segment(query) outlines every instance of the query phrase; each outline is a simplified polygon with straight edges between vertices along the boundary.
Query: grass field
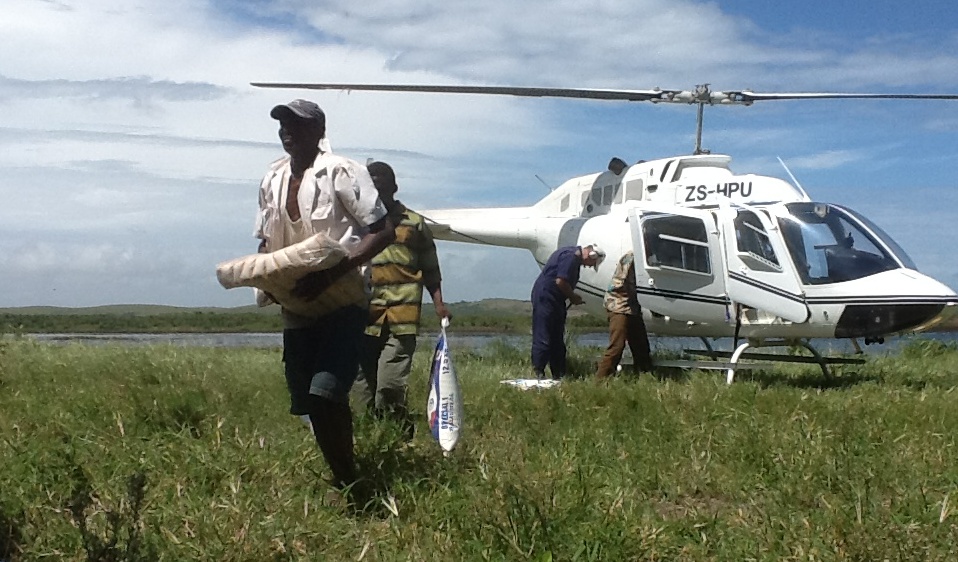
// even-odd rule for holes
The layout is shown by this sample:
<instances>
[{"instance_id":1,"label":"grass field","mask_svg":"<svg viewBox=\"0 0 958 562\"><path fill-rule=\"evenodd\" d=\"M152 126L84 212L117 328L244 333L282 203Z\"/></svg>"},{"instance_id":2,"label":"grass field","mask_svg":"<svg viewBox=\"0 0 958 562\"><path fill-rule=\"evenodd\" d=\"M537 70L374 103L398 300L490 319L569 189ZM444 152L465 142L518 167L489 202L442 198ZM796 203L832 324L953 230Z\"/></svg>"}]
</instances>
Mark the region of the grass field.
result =
<instances>
[{"instance_id":1,"label":"grass field","mask_svg":"<svg viewBox=\"0 0 958 562\"><path fill-rule=\"evenodd\" d=\"M399 428L362 417L356 422L361 469L376 492L365 508L353 513L324 505L326 468L305 426L289 414L278 350L231 350L198 348L51 346L11 339L0 341L0 560L737 560L958 560L958 407L958 348L929 340L909 344L896 356L871 358L866 365L841 369L827 382L817 367L792 366L769 372L740 373L731 387L719 375L696 372L673 377L622 378L600 384L586 377L547 391L520 391L497 382L529 373L527 352L503 346L483 355L453 352L466 403L466 428L459 448L447 459L421 430L412 448L399 447ZM423 410L428 352L416 356L411 402ZM583 376L590 372L598 350L575 348L572 364Z\"/></svg>"}]
</instances>

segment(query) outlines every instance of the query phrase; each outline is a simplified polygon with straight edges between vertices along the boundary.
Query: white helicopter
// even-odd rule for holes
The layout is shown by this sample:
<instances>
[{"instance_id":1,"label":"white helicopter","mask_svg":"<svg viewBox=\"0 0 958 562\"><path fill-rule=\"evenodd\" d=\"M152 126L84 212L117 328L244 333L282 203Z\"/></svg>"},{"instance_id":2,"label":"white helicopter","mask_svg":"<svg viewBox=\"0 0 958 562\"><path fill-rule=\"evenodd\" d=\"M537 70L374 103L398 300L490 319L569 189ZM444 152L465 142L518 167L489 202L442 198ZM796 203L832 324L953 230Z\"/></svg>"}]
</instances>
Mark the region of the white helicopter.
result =
<instances>
[{"instance_id":1,"label":"white helicopter","mask_svg":"<svg viewBox=\"0 0 958 562\"><path fill-rule=\"evenodd\" d=\"M333 90L486 94L698 104L698 119L694 154L630 164L613 157L608 170L570 179L529 207L431 210L421 212L433 222L433 234L441 240L529 249L541 267L558 247L598 243L610 256L596 271L584 267L577 287L589 309L601 313L603 297L620 255L632 249L636 257L636 287L648 332L659 335L700 337L706 348L710 361L658 361L656 365L724 369L730 384L742 358L817 362L827 377L827 364L861 362L854 359L822 356L808 341L813 338L849 338L859 352L858 337L869 343L883 343L886 336L928 330L958 312L958 294L942 283L919 272L902 248L875 224L849 207L813 201L793 177L794 185L776 177L733 173L729 156L708 153L700 148L704 105L746 105L765 100L846 98L899 99L958 99L956 94L755 93L750 91L714 91L704 84L692 90L620 90L322 83L252 83L259 87ZM815 357L746 353L750 347L801 346ZM734 337L734 352L715 351L707 338Z\"/></svg>"}]
</instances>

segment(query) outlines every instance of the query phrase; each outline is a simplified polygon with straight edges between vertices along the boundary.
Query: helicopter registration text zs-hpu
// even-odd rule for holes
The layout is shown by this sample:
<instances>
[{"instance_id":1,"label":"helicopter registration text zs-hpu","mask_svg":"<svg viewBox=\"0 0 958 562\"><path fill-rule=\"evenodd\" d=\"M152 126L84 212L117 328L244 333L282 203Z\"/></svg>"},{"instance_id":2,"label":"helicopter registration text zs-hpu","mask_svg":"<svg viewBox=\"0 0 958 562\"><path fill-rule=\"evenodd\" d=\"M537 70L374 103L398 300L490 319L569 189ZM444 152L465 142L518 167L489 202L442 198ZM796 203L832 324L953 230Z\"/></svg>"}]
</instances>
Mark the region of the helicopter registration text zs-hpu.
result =
<instances>
[{"instance_id":1,"label":"helicopter registration text zs-hpu","mask_svg":"<svg viewBox=\"0 0 958 562\"><path fill-rule=\"evenodd\" d=\"M807 342L811 338L849 338L881 343L886 335L926 330L958 312L958 295L947 286L919 272L902 248L875 224L848 207L811 201L803 189L778 178L751 174L737 175L730 170L730 156L711 154L701 148L704 106L751 105L758 101L848 99L958 100L954 94L823 93L759 93L746 90L714 91L706 83L691 90L607 90L566 88L320 83L252 83L256 87L328 90L436 93L566 98L698 105L698 119L694 154L627 165L616 157L607 171L571 179L530 207L422 211L433 223L433 232L438 239L529 249L541 267L558 246L598 244L611 256L596 271L584 267L577 287L589 308L601 314L603 297L619 256L632 249L636 257L636 290L650 334L701 337L713 358L717 357L705 337L734 337L738 346L732 356L727 380L731 383L736 362L749 346L800 345L811 351L827 375L826 360Z\"/></svg>"}]
</instances>

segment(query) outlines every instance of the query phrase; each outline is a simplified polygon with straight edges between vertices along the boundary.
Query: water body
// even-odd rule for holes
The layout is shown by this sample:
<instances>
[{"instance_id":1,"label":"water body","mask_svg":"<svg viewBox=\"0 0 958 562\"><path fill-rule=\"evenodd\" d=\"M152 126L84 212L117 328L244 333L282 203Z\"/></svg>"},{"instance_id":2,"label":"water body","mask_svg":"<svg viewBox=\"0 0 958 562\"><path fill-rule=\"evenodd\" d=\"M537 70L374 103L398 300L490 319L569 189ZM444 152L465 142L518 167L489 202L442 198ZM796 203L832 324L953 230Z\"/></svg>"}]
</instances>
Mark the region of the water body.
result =
<instances>
[{"instance_id":1,"label":"water body","mask_svg":"<svg viewBox=\"0 0 958 562\"><path fill-rule=\"evenodd\" d=\"M40 342L58 344L111 345L171 345L192 347L257 348L265 348L282 347L282 333L171 333L149 334L88 334L54 333L52 334L26 334L24 337Z\"/></svg>"},{"instance_id":2,"label":"water body","mask_svg":"<svg viewBox=\"0 0 958 562\"><path fill-rule=\"evenodd\" d=\"M24 337L40 342L55 344L111 345L168 345L194 347L239 348L282 348L282 333L167 333L163 334L28 334ZM521 349L530 349L532 338L528 335L480 333L459 334L449 331L449 345L454 349L467 349L479 352L496 344L503 344ZM881 345L861 346L864 352L869 355L896 352L900 346L910 341L931 339L958 345L958 333L934 333L891 338ZM684 349L704 349L702 342L696 338L653 337L649 339L654 351L680 351ZM811 342L820 352L832 354L850 354L855 350L849 340L836 340L818 339ZM594 332L571 335L572 339L577 346L604 348L608 342L607 332ZM724 338L712 343L715 350L732 350L732 338ZM423 334L420 339L422 348L425 342L435 341L436 334Z\"/></svg>"},{"instance_id":3,"label":"water body","mask_svg":"<svg viewBox=\"0 0 958 562\"><path fill-rule=\"evenodd\" d=\"M282 348L282 333L175 333L151 334L26 334L25 337L40 342L59 344L109 345L116 344L139 345L169 345L236 348ZM448 333L450 346L472 349L482 349L498 342L514 346L530 346L531 336L486 333L468 334L460 334ZM586 346L604 346L607 342L607 333L588 333L576 337L576 344ZM437 334L422 334L421 341L435 341Z\"/></svg>"}]
</instances>

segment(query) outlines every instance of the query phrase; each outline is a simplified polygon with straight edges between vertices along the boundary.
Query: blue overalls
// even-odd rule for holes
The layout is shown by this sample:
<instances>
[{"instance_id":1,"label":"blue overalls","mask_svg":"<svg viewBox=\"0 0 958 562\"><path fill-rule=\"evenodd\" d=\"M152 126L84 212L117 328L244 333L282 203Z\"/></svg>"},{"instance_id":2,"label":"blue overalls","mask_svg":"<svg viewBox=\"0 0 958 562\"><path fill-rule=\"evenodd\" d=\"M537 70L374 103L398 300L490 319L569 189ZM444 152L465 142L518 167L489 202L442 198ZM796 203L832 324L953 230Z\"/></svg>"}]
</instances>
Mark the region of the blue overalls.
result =
<instances>
[{"instance_id":1,"label":"blue overalls","mask_svg":"<svg viewBox=\"0 0 958 562\"><path fill-rule=\"evenodd\" d=\"M534 284L531 297L532 303L532 348L531 357L533 366L537 375L542 376L548 363L553 379L560 379L566 374L566 361L567 351L564 339L564 328L567 312L565 297L555 283L557 278L562 278L574 289L578 281L582 259L576 255L579 246L568 246L556 250L550 257Z\"/></svg>"}]
</instances>

